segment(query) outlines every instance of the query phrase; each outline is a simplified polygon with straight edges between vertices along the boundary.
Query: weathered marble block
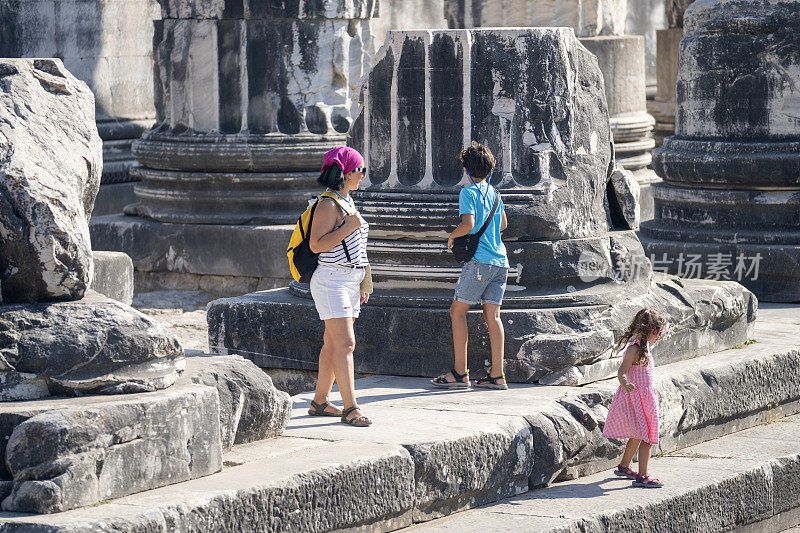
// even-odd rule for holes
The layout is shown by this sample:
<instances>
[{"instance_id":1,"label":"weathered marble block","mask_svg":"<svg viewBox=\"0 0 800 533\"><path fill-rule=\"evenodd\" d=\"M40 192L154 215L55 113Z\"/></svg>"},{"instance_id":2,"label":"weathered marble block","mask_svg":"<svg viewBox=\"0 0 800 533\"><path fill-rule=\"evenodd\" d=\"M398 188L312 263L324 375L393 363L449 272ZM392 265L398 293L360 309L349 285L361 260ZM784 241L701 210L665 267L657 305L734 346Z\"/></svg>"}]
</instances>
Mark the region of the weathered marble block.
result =
<instances>
[{"instance_id":1,"label":"weathered marble block","mask_svg":"<svg viewBox=\"0 0 800 533\"><path fill-rule=\"evenodd\" d=\"M57 409L32 416L16 426L8 439L5 449L5 460L14 482L11 494L2 501L3 511L46 513L59 512L138 492L211 474L222 468L222 452L219 429L219 405L216 390L202 385L179 387L156 395L137 395L113 400L101 405Z\"/></svg>"},{"instance_id":2,"label":"weathered marble block","mask_svg":"<svg viewBox=\"0 0 800 533\"><path fill-rule=\"evenodd\" d=\"M597 56L605 86L609 117L612 128L616 160L629 170L645 169L651 162L650 150L655 146L651 133L656 122L646 109L645 39L641 36L623 36L628 12L626 0L606 0L585 2L572 0L547 0L496 2L481 0L449 0L445 5L450 28L567 26L572 28L584 46Z\"/></svg>"},{"instance_id":3,"label":"weathered marble block","mask_svg":"<svg viewBox=\"0 0 800 533\"><path fill-rule=\"evenodd\" d=\"M0 401L31 399L60 394L78 395L102 393L109 394L151 391L168 387L174 383L183 369L183 351L176 338L153 319L126 305L90 290L80 301L30 304L0 304Z\"/></svg>"},{"instance_id":4,"label":"weathered marble block","mask_svg":"<svg viewBox=\"0 0 800 533\"><path fill-rule=\"evenodd\" d=\"M3 301L12 302L28 302L81 299L91 281L93 269L88 223L99 186L102 167L102 144L95 125L93 96L87 85L70 74L59 59L1 59L0 64L0 277Z\"/></svg>"},{"instance_id":5,"label":"weathered marble block","mask_svg":"<svg viewBox=\"0 0 800 533\"><path fill-rule=\"evenodd\" d=\"M75 77L87 83L95 96L95 117L100 136L103 140L103 185L130 181L136 179L128 172L134 163L130 143L154 123L152 42L153 36L153 20L160 18L160 10L156 0L99 0L95 2L47 0L3 0L4 14L0 23L0 57L20 57L35 58L58 57Z\"/></svg>"},{"instance_id":6,"label":"weathered marble block","mask_svg":"<svg viewBox=\"0 0 800 533\"><path fill-rule=\"evenodd\" d=\"M655 219L642 226L648 252L671 261L671 272L679 270L679 258L697 257L706 265L701 276L717 279L737 279L765 301L800 301L800 222L796 203L800 190L800 99L796 93L800 78L800 42L795 35L800 19L800 6L796 2L778 1L767 4L720 0L694 3L686 10L676 93L677 102L676 135L668 138L654 156L654 167L665 183L655 189Z\"/></svg>"}]
</instances>

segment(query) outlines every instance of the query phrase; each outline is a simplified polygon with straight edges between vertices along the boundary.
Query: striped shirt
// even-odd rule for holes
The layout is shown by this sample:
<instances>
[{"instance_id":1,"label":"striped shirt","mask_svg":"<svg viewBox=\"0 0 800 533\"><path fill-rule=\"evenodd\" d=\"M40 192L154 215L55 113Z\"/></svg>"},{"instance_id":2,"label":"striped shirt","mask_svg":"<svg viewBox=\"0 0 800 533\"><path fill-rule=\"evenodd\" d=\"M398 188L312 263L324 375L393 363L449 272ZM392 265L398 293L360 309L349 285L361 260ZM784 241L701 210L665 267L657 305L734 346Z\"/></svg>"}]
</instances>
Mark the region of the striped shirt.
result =
<instances>
[{"instance_id":1,"label":"striped shirt","mask_svg":"<svg viewBox=\"0 0 800 533\"><path fill-rule=\"evenodd\" d=\"M356 266L365 266L369 265L366 251L369 225L366 221L355 208L351 198L345 199L340 197L343 202L348 203L355 211L361 221L361 226L348 235L344 240L350 257L350 262L347 258L341 242L330 250L319 254L318 258L319 264L336 264ZM342 222L335 227L333 232L344 224L344 219ZM347 214L343 212L343 217Z\"/></svg>"}]
</instances>

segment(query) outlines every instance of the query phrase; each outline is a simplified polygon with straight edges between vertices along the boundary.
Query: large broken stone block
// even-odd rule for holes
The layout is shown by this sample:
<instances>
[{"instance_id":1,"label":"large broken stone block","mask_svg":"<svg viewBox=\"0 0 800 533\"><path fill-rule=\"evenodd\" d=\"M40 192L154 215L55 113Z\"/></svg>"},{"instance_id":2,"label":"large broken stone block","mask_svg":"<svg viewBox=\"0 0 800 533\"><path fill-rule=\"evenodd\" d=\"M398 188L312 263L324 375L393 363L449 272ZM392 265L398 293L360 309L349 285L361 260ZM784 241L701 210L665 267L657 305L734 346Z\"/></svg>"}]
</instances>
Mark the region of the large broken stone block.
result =
<instances>
[{"instance_id":1,"label":"large broken stone block","mask_svg":"<svg viewBox=\"0 0 800 533\"><path fill-rule=\"evenodd\" d=\"M270 377L250 361L239 356L218 356L214 357L193 357L188 359L187 376L192 382L214 387L218 390L220 405L220 429L223 449L229 449L234 445L257 441L280 435L288 423L291 416L292 403L288 394L275 388Z\"/></svg>"},{"instance_id":2,"label":"large broken stone block","mask_svg":"<svg viewBox=\"0 0 800 533\"><path fill-rule=\"evenodd\" d=\"M153 123L155 116L153 101L153 70L152 47L154 20L161 17L157 0L98 0L89 2L53 0L3 0L3 15L0 19L0 58L41 58L58 57L75 77L87 83L95 97L95 109L98 133L103 141L103 164L101 192L107 196L119 196L120 187L105 187L133 179L129 171L135 162L131 153L131 142ZM115 197L117 206L99 201L101 209L115 209L107 212L122 212L121 199Z\"/></svg>"},{"instance_id":3,"label":"large broken stone block","mask_svg":"<svg viewBox=\"0 0 800 533\"><path fill-rule=\"evenodd\" d=\"M174 383L183 367L183 352L176 338L155 321L133 308L90 291L84 299L72 302L29 304L9 304L0 307L0 401L29 399L58 394L121 393L151 391L167 387Z\"/></svg>"},{"instance_id":4,"label":"large broken stone block","mask_svg":"<svg viewBox=\"0 0 800 533\"><path fill-rule=\"evenodd\" d=\"M88 222L99 185L102 166L102 145L94 120L94 98L88 87L69 73L58 59L3 59L0 63L0 238L0 276L4 301L27 302L80 299L89 285L93 270Z\"/></svg>"},{"instance_id":5,"label":"large broken stone block","mask_svg":"<svg viewBox=\"0 0 800 533\"><path fill-rule=\"evenodd\" d=\"M47 513L58 512L210 474L220 470L222 465L222 451L219 436L219 408L216 390L202 384L165 391L155 395L138 395L112 401L102 406L84 406L43 413L32 417L15 427L7 442L4 459L14 480L12 492L1 504L4 511Z\"/></svg>"}]
</instances>

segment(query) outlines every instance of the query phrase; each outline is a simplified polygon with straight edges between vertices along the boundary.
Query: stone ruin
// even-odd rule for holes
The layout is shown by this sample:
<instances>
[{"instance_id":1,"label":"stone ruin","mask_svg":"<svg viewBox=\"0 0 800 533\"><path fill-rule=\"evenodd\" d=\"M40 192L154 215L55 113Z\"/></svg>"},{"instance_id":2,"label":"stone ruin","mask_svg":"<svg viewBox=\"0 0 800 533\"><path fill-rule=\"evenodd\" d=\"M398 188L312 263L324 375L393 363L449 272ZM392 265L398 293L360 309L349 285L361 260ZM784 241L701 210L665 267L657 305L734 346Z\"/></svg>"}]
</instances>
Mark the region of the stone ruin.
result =
<instances>
[{"instance_id":1,"label":"stone ruin","mask_svg":"<svg viewBox=\"0 0 800 533\"><path fill-rule=\"evenodd\" d=\"M163 20L156 21L154 48L157 124L134 143L133 152L140 165L135 171L137 202L126 207L125 214L94 218L91 228L93 245L98 249L123 251L132 257L137 273L137 282L142 289L178 288L208 290L217 294L233 294L286 285L288 274L281 254L298 211L316 191L316 180L323 152L343 142L350 126L355 86L372 59L373 47L369 22L377 8L373 0L306 2L294 0L277 5L263 2L209 2L197 0L162 1Z\"/></svg>"},{"instance_id":2,"label":"stone ruin","mask_svg":"<svg viewBox=\"0 0 800 533\"><path fill-rule=\"evenodd\" d=\"M133 183L137 178L129 171L135 163L130 144L154 123L152 50L153 20L161 17L157 0L103 0L76 2L65 2L58 0L4 0L0 3L3 14L0 18L0 58L60 58L71 73L88 84L95 97L95 115L98 131L103 143L103 171L94 211L95 216L118 212L133 199Z\"/></svg>"},{"instance_id":3,"label":"stone ruin","mask_svg":"<svg viewBox=\"0 0 800 533\"><path fill-rule=\"evenodd\" d=\"M88 225L102 170L102 145L95 122L94 99L87 85L72 76L59 59L0 59L0 343L0 497L3 511L47 513L61 511L217 472L222 468L222 451L235 444L272 437L282 432L290 415L289 395L275 389L269 377L251 363L239 357L186 357L176 338L153 319L128 306L92 291L94 264Z\"/></svg>"},{"instance_id":4,"label":"stone ruin","mask_svg":"<svg viewBox=\"0 0 800 533\"><path fill-rule=\"evenodd\" d=\"M449 307L460 268L443 246L457 219L458 192L466 180L456 154L473 139L488 144L498 160L492 183L503 194L510 225L504 235L512 267L502 313L506 331L506 375L511 381L556 384L579 384L607 377L620 362L612 358L611 345L636 309L653 304L675 319L669 332L656 348L660 364L741 343L750 338L757 300L737 283L687 280L654 275L635 232L635 180L614 165L606 100L597 60L567 28L391 31L362 87L361 111L350 132L349 142L365 154L369 182L355 196L371 227L369 250L376 290L359 318L355 358L356 372L422 376L435 375L452 362ZM306 287L292 283L292 287L214 301L208 307L209 343L216 349L244 355L263 367L316 369L322 327ZM488 361L488 335L477 313L468 318L478 335L472 338L469 367L477 371Z\"/></svg>"},{"instance_id":5,"label":"stone ruin","mask_svg":"<svg viewBox=\"0 0 800 533\"><path fill-rule=\"evenodd\" d=\"M650 150L656 146L652 134L656 120L647 112L646 95L645 37L638 35L625 35L628 7L627 0L606 0L587 2L576 0L543 0L503 2L501 7L491 0L448 0L445 8L451 14L448 18L450 28L508 27L566 26L572 28L582 44L596 56L602 75L614 147L615 161L625 169L633 172L640 185L639 202L644 220L652 218L652 198L649 185L658 179L648 167L652 160Z\"/></svg>"},{"instance_id":6,"label":"stone ruin","mask_svg":"<svg viewBox=\"0 0 800 533\"><path fill-rule=\"evenodd\" d=\"M654 117L656 121L654 135L657 145L661 145L665 137L675 134L675 89L677 77L679 50L680 42L683 35L684 13L687 7L691 4L692 0L667 0L665 4L665 15L667 23L667 28L657 29L656 34L657 62L657 93L652 101L648 101L648 110Z\"/></svg>"},{"instance_id":7,"label":"stone ruin","mask_svg":"<svg viewBox=\"0 0 800 533\"><path fill-rule=\"evenodd\" d=\"M655 169L665 182L654 188L655 219L643 224L641 234L649 254L661 261L661 268L680 275L693 268L695 277L738 280L762 300L778 302L800 302L800 95L800 40L796 31L800 22L800 5L793 1L777 1L766 4L721 0L695 3L686 10L678 73L676 131L655 154Z\"/></svg>"}]
</instances>

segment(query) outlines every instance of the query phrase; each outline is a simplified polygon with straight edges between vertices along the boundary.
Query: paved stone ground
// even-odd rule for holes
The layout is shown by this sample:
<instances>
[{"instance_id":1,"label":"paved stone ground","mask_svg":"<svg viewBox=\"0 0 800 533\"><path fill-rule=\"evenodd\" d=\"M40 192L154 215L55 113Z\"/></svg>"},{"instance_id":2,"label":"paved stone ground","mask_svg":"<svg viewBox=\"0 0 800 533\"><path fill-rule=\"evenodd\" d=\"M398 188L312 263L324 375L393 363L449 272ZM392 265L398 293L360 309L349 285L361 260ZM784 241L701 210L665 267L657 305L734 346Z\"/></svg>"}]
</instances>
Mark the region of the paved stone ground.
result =
<instances>
[{"instance_id":1,"label":"paved stone ground","mask_svg":"<svg viewBox=\"0 0 800 533\"><path fill-rule=\"evenodd\" d=\"M208 329L206 319L206 304L214 298L211 294L199 291L159 291L134 293L132 306L158 321L176 336L185 350L190 351L198 350L204 352L208 352Z\"/></svg>"},{"instance_id":2,"label":"paved stone ground","mask_svg":"<svg viewBox=\"0 0 800 533\"><path fill-rule=\"evenodd\" d=\"M350 428L334 418L313 418L306 415L310 394L294 396L294 415L283 437L236 447L224 456L224 471L207 477L133 495L92 507L48 516L13 516L0 512L0 531L56 531L159 530L159 524L174 524L177 530L240 531L244 520L255 529L320 531L368 524L363 530L386 531L433 519L457 520L470 515L456 512L513 497L501 514L504 519L539 494L562 494L550 499L559 516L546 515L545 525L556 525L564 531L609 531L597 525L622 522L630 532L643 522L624 522L625 514L595 503L607 493L631 501L628 485L598 472L607 470L617 459L617 449L604 449L608 442L596 436L599 428L592 424L596 402L617 388L611 380L579 388L512 385L509 391L430 391L425 379L376 376L358 380L359 401L376 423L370 428ZM641 520L660 521L667 515L677 526L664 531L720 530L779 514L768 530L779 531L800 523L789 510L800 505L777 496L800 497L800 420L780 421L781 416L800 413L800 354L797 333L800 323L800 305L764 305L759 313L754 344L657 368L657 386L665 398L665 433L660 452L669 453L654 463L653 472L671 484L665 490L636 494L636 501L649 501ZM574 480L553 485L544 492L530 493L528 487L542 484L537 472L557 462L559 470L575 458ZM736 434L737 430L774 421L752 431L781 430L783 436ZM542 416L558 424L552 434L531 432L543 429ZM712 528L698 527L690 521L695 515L714 522ZM591 498L577 498L561 486L590 491ZM576 530L576 509L591 519ZM681 478L679 466L687 462L692 468ZM731 441L708 441L732 432ZM531 510L516 520L530 521ZM695 489L678 494L682 484ZM715 486L702 485L706 479L718 482Z\"/></svg>"},{"instance_id":3,"label":"paved stone ground","mask_svg":"<svg viewBox=\"0 0 800 533\"><path fill-rule=\"evenodd\" d=\"M210 476L128 496L88 508L50 515L15 516L0 512L0 531L56 531L159 530L159 524L174 523L176 530L240 531L244 520L255 529L320 531L369 524L364 530L386 531L429 520L458 520L487 510L456 512L513 497L497 515L513 523L528 522L537 511L524 511L524 506L545 494L559 515L536 518L567 531L584 518L580 531L609 531L596 525L619 522L632 532L640 522L625 522L626 513L601 504L606 493L630 501L630 491L624 481L609 480L606 471L617 459L617 448L606 450L591 423L592 409L575 414L566 410L614 391L615 385L610 381L577 388L514 385L509 391L430 391L425 379L376 376L358 380L359 401L376 423L370 428L350 428L333 419L313 418L306 415L309 393L294 396L294 415L283 437L236 447L224 455L224 471ZM769 529L775 532L800 523L789 510L800 505L777 498L778 493L800 498L800 420L782 421L779 417L800 412L800 382L797 332L800 325L800 306L763 306L757 326L755 344L658 368L658 389L665 394L665 435L660 451L668 454L655 462L652 471L671 484L666 490L637 494L637 503L648 498L642 520L660 520L669 515L674 531L717 530L768 518L778 512ZM564 467L564 454L578 461L571 475L584 477L530 493L527 487L542 484L537 472L555 462ZM773 422L752 431L782 431L781 435L768 437L735 432L765 422ZM531 433L542 429L541 415L561 424L552 435ZM182 309L200 306L181 300L158 308ZM714 521L713 527L697 529L694 516ZM572 491L585 489L592 498L575 498ZM777 492L769 480L788 484ZM687 462L691 466L683 477L680 472ZM775 464L788 468L781 474ZM732 436L709 441L731 432ZM679 492L684 484L692 490Z\"/></svg>"},{"instance_id":4,"label":"paved stone ground","mask_svg":"<svg viewBox=\"0 0 800 533\"><path fill-rule=\"evenodd\" d=\"M615 477L612 471L606 471L576 480L560 483L486 506L403 529L408 532L509 531L719 531L734 527L745 516L755 521L745 531L780 531L799 522L797 483L800 479L790 471L800 467L800 416L793 416L694 446L652 460L650 472L666 485L660 489L633 488L631 481ZM800 527L792 527L792 533L800 531Z\"/></svg>"}]
</instances>

